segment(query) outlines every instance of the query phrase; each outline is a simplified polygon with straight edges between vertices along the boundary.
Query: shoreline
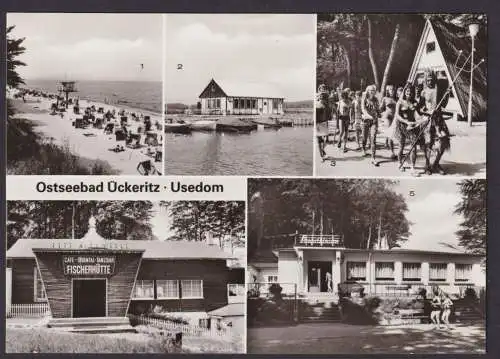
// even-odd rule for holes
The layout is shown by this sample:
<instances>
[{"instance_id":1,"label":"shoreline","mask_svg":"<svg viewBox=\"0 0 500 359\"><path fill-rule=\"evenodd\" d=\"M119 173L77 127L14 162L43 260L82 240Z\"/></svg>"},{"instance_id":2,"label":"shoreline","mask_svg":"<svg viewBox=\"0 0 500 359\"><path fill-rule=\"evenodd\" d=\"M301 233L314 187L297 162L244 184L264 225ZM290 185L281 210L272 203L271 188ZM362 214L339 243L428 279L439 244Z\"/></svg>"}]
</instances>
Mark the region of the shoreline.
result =
<instances>
[{"instance_id":1,"label":"shoreline","mask_svg":"<svg viewBox=\"0 0 500 359\"><path fill-rule=\"evenodd\" d=\"M130 119L130 113L149 115L153 126L152 132L158 133L160 146L145 146L135 149L126 147L123 141L116 141L114 134L105 134L103 129L94 128L90 126L84 129L77 129L72 124L75 119L83 117L83 113L74 115L71 104L63 115L50 115L50 109L53 99L33 96L26 96L26 103L21 99L7 98L16 101L20 101L21 107L14 105L17 111L13 118L22 118L33 123L34 131L38 133L43 141L51 141L62 149L66 148L84 164L92 165L93 162L105 162L116 175L140 175L137 171L137 166L140 162L149 161L162 173L162 162L155 162L153 157L146 152L152 147L163 152L163 134L161 130L157 130L155 125L156 121L161 125L161 114L156 114L140 109L105 104L96 101L80 100L80 107L83 111L87 106L103 107L105 110L116 111L124 110L129 119L129 129L140 127L138 123ZM120 145L125 149L121 152L113 152L112 149Z\"/></svg>"}]
</instances>

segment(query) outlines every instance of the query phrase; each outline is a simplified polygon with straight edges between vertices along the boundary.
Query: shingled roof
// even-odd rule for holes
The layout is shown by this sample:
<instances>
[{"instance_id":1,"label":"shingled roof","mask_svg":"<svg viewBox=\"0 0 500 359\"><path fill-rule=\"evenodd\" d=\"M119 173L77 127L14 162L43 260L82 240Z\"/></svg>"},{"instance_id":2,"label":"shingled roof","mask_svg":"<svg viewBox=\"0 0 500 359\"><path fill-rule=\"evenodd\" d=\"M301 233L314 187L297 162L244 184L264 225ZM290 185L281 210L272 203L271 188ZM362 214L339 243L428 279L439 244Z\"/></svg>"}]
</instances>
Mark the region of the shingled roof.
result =
<instances>
[{"instance_id":1,"label":"shingled roof","mask_svg":"<svg viewBox=\"0 0 500 359\"><path fill-rule=\"evenodd\" d=\"M267 98L284 98L283 94L277 87L273 85L268 83L246 82L240 82L223 80L219 79L216 82L213 78L207 87L213 82L217 84L228 97L244 97Z\"/></svg>"}]
</instances>

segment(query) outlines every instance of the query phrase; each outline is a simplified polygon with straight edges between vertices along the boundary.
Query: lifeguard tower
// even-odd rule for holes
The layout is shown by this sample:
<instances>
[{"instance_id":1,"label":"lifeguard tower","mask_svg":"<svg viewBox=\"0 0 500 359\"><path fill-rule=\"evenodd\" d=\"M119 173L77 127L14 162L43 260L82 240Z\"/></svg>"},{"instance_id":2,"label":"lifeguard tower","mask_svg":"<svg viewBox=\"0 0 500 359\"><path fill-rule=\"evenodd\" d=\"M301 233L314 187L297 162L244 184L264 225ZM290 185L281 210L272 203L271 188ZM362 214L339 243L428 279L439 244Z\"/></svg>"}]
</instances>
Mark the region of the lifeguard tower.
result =
<instances>
[{"instance_id":1,"label":"lifeguard tower","mask_svg":"<svg viewBox=\"0 0 500 359\"><path fill-rule=\"evenodd\" d=\"M65 107L68 108L68 104L69 96L70 93L77 92L76 83L75 81L61 81L59 84L58 88L59 94L65 93Z\"/></svg>"}]
</instances>

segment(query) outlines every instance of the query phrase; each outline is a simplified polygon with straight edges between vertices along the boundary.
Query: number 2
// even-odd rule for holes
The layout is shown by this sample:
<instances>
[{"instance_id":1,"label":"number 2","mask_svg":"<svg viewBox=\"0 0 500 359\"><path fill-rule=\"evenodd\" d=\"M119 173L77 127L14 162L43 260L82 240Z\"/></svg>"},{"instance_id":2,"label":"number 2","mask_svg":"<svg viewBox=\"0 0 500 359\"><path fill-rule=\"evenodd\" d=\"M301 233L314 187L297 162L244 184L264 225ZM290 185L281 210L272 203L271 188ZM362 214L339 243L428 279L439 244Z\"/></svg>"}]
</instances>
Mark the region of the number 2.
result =
<instances>
[{"instance_id":1,"label":"number 2","mask_svg":"<svg viewBox=\"0 0 500 359\"><path fill-rule=\"evenodd\" d=\"M183 64L179 64L181 63L177 64L177 70L182 70L183 68Z\"/></svg>"}]
</instances>

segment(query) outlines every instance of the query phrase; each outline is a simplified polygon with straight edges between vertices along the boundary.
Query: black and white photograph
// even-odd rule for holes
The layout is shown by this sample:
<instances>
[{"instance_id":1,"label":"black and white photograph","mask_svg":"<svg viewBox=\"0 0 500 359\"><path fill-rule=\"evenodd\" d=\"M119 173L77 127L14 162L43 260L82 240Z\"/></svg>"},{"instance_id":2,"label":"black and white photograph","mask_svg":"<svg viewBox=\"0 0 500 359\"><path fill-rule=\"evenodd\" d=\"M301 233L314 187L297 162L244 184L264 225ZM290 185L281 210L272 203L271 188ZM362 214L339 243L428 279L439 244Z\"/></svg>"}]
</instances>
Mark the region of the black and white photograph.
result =
<instances>
[{"instance_id":1,"label":"black and white photograph","mask_svg":"<svg viewBox=\"0 0 500 359\"><path fill-rule=\"evenodd\" d=\"M6 304L6 353L245 353L246 320L245 315L245 270L246 266L245 201L166 202L132 201L7 201Z\"/></svg>"},{"instance_id":2,"label":"black and white photograph","mask_svg":"<svg viewBox=\"0 0 500 359\"><path fill-rule=\"evenodd\" d=\"M385 179L322 179L250 178L248 184L247 353L266 354L485 354L487 213L486 202L487 187L485 179L450 179L430 180L406 178L397 181Z\"/></svg>"},{"instance_id":3,"label":"black and white photograph","mask_svg":"<svg viewBox=\"0 0 500 359\"><path fill-rule=\"evenodd\" d=\"M161 175L163 166L162 95L162 27L161 14L39 13L8 13L7 18L7 101L8 107L7 146L7 175Z\"/></svg>"},{"instance_id":4,"label":"black and white photograph","mask_svg":"<svg viewBox=\"0 0 500 359\"><path fill-rule=\"evenodd\" d=\"M320 176L435 176L446 175L486 178L487 58L487 17L481 14L361 14L332 13L318 14L317 29L317 76L315 105L316 125L315 173Z\"/></svg>"},{"instance_id":5,"label":"black and white photograph","mask_svg":"<svg viewBox=\"0 0 500 359\"><path fill-rule=\"evenodd\" d=\"M166 108L165 127L165 175L298 175L311 176L313 172L313 144L314 130L313 121L315 57L315 14L167 14L165 18L165 75L164 92Z\"/></svg>"}]
</instances>

